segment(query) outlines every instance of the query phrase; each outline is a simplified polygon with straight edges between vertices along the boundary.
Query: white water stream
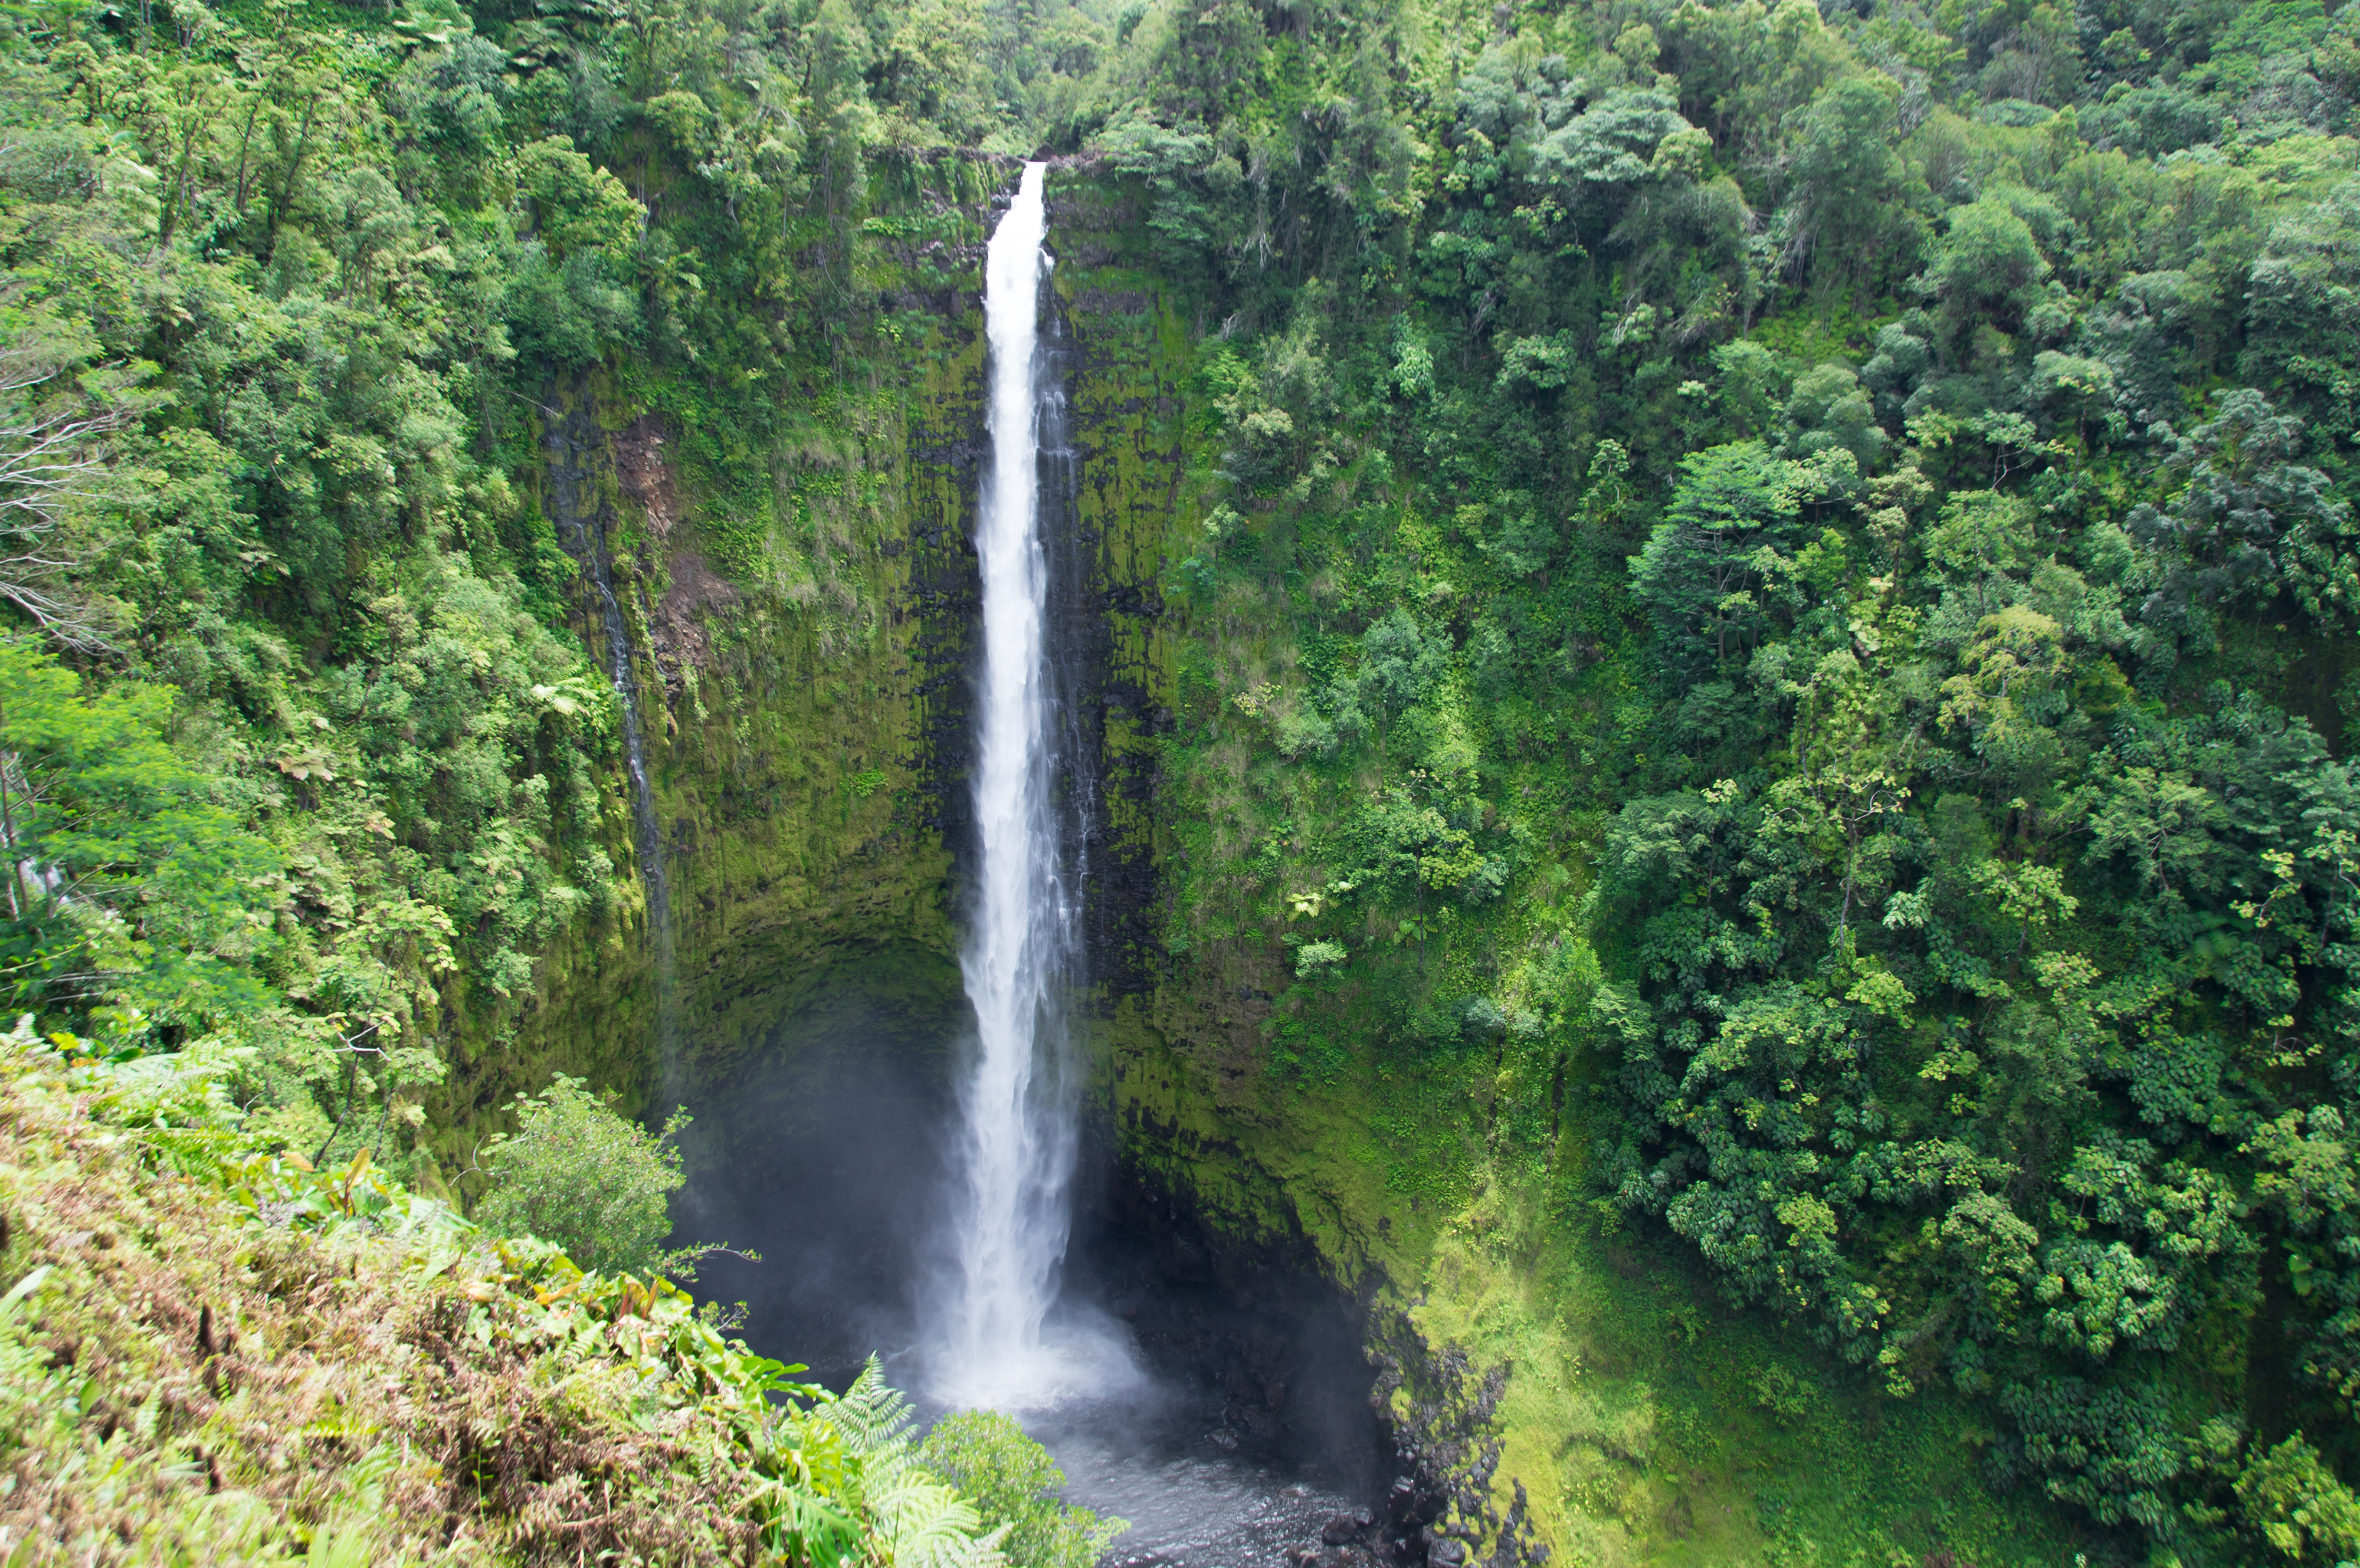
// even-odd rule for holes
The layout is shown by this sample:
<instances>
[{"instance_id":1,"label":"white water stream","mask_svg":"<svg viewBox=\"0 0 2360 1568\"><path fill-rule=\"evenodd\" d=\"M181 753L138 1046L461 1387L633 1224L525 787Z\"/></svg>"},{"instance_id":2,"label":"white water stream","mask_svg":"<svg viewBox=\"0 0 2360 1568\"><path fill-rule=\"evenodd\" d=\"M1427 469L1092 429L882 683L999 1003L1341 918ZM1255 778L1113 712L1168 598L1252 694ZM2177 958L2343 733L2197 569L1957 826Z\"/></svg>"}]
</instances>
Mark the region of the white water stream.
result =
<instances>
[{"instance_id":1,"label":"white water stream","mask_svg":"<svg viewBox=\"0 0 2360 1568\"><path fill-rule=\"evenodd\" d=\"M1129 1358L1087 1342L1044 1342L1043 1323L1056 1296L1070 1224L1068 1188L1075 1155L1074 1116L1060 1005L1075 943L1075 897L1060 877L1065 860L1051 762L1055 723L1045 640L1047 570L1039 532L1042 387L1039 304L1048 269L1043 165L1032 162L987 248L985 301L991 459L980 487L977 532L984 645L972 789L980 854L961 967L978 1030L971 1073L962 1087L958 1179L951 1223L955 1269L934 1306L928 1356L932 1392L953 1404L1026 1409L1102 1380Z\"/></svg>"}]
</instances>

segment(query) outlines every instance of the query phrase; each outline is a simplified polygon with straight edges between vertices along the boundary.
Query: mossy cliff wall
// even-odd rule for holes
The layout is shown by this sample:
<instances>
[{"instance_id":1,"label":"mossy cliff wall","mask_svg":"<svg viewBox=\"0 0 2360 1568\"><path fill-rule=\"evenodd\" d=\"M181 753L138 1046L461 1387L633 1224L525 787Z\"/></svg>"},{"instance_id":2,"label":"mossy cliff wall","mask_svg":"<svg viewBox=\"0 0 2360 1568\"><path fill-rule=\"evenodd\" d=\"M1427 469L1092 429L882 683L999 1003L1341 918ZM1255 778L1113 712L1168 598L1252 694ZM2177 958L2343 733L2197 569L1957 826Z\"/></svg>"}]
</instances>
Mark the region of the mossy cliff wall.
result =
<instances>
[{"instance_id":1,"label":"mossy cliff wall","mask_svg":"<svg viewBox=\"0 0 2360 1568\"><path fill-rule=\"evenodd\" d=\"M678 431L604 375L557 387L543 411L541 504L584 568L574 593L574 627L595 659L603 648L597 543L627 628L669 893L670 978L642 875L628 908L579 929L543 955L541 998L515 1037L483 1051L465 1090L481 1108L555 1069L587 1073L634 1098L726 1085L842 963L874 978L879 950L903 954L919 990L934 990L953 951L959 867L969 843L970 666L979 606L972 535L979 468L987 457L980 298L982 245L1015 167L980 159L923 167L872 223L894 235L878 283L896 341L874 370L851 372L832 404L797 421L766 538L748 551L741 519L719 517L672 457ZM1154 735L1170 715L1157 668L1164 541L1184 474L1180 419L1189 342L1148 274L1122 265L1131 208L1120 193L1061 176L1053 211L1053 332L1066 341L1079 490L1059 539L1055 639L1078 663L1089 809L1087 941L1092 975L1117 990L1135 991L1153 972ZM641 871L630 828L632 780L619 766L609 780L607 849L617 866Z\"/></svg>"},{"instance_id":2,"label":"mossy cliff wall","mask_svg":"<svg viewBox=\"0 0 2360 1568\"><path fill-rule=\"evenodd\" d=\"M607 664L596 573L606 570L627 630L669 908L668 932L657 931L632 822L634 785L617 750L607 781L605 847L628 888L617 908L571 931L538 956L536 995L507 1034L464 1029L465 1061L444 1092L457 1124L481 1124L513 1093L560 1071L585 1073L644 1109L657 1097L723 1095L781 1024L825 989L830 969L849 964L873 987L893 972L934 1007L951 949L953 848L964 828L967 640L977 610L971 518L982 434L980 260L1004 159L918 162L878 180L867 257L890 334L818 397L779 410L768 494L748 508L745 485L698 484L677 417L659 411L617 371L560 380L541 409L536 501L578 567L571 619L593 661Z\"/></svg>"}]
</instances>

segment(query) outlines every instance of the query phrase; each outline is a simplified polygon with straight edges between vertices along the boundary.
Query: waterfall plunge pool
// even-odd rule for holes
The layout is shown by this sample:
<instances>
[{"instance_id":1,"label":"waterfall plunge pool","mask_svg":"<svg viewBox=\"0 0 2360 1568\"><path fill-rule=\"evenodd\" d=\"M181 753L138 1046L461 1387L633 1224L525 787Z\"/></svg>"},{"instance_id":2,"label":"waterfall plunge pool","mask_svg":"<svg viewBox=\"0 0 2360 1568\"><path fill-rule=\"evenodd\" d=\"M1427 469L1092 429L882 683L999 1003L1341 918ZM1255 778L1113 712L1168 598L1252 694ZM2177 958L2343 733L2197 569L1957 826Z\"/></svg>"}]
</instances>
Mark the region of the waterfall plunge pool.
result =
<instances>
[{"instance_id":1,"label":"waterfall plunge pool","mask_svg":"<svg viewBox=\"0 0 2360 1568\"><path fill-rule=\"evenodd\" d=\"M1080 1149L1064 1292L1046 1326L1052 1347L1076 1323L1117 1334L1141 1375L1121 1391L1076 1397L1017 1413L1068 1475L1068 1499L1132 1522L1104 1559L1108 1568L1281 1568L1338 1513L1374 1505L1389 1480L1355 1303L1318 1278L1301 1258L1233 1252L1167 1194L1142 1191L1086 1136ZM676 1204L679 1240L720 1240L761 1254L759 1265L724 1257L707 1262L694 1286L699 1298L748 1305L743 1336L761 1353L808 1364L826 1385L844 1388L872 1352L929 1416L944 1410L925 1398L919 1301L925 1279L948 1264L934 1238L956 1105L951 1083L963 1034L973 1027L956 966L937 952L901 944L851 952L794 986L779 1024L739 1056L692 1073L687 1188Z\"/></svg>"}]
</instances>

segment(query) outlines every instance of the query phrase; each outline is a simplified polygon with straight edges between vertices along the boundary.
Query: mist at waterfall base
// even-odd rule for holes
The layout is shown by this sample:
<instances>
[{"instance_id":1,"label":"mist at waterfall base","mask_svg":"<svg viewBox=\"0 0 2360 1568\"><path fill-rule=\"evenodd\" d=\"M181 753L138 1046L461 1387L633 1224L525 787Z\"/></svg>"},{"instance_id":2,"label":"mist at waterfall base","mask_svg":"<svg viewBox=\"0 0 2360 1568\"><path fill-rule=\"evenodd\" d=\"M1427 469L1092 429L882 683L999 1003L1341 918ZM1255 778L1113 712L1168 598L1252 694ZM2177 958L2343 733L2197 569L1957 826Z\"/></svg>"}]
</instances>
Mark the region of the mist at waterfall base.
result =
<instances>
[{"instance_id":1,"label":"mist at waterfall base","mask_svg":"<svg viewBox=\"0 0 2360 1568\"><path fill-rule=\"evenodd\" d=\"M1106 1563L1177 1568L1276 1568L1337 1512L1371 1502L1382 1486L1356 1319L1321 1282L1265 1262L1225 1258L1185 1213L1126 1187L1103 1149L1078 1150L1072 1234L1050 1323L1085 1320L1118 1329L1142 1377L1119 1397L1077 1397L1015 1413L1065 1469L1068 1499L1131 1521ZM841 1389L873 1351L931 1418L945 1408L928 1397L922 1298L927 1275L950 1261L938 1230L958 1115L955 1079L975 1029L955 965L913 947L853 955L825 970L741 1077L697 1100L677 1240L718 1239L762 1254L759 1265L723 1256L705 1262L694 1285L700 1298L748 1305L742 1336L761 1352L810 1366L820 1381Z\"/></svg>"},{"instance_id":2,"label":"mist at waterfall base","mask_svg":"<svg viewBox=\"0 0 2360 1568\"><path fill-rule=\"evenodd\" d=\"M805 984L776 1041L705 1106L691 1156L697 1181L681 1229L761 1252L760 1265L724 1257L707 1264L698 1294L747 1304L747 1339L842 1387L872 1350L929 1417L976 1406L1015 1413L1065 1469L1068 1499L1131 1521L1108 1563L1230 1568L1277 1563L1374 1488L1375 1444L1365 1367L1348 1315L1325 1290L1265 1268L1247 1286L1217 1277L1201 1241L1153 1223L1178 1209L1120 1191L1104 1159L1083 1162L1061 1000L1072 986L1090 800L1076 796L1070 705L1046 644L1048 564L1039 533L1041 475L1067 462L1061 388L1037 342L1049 263L1043 167L1031 164L989 243L986 260L989 457L978 486L976 541L983 603L972 776L976 845L956 983L916 951L856 955Z\"/></svg>"},{"instance_id":3,"label":"mist at waterfall base","mask_svg":"<svg viewBox=\"0 0 2360 1568\"><path fill-rule=\"evenodd\" d=\"M1175 1568L1276 1568L1337 1513L1372 1502L1383 1485L1356 1324L1346 1306L1313 1279L1263 1278L1242 1301L1205 1239L1191 1227L1172 1230L1141 1196L1118 1190L1102 1157L1085 1148L1062 1290L1049 1321L1073 1317L1117 1327L1142 1377L1120 1396L1076 1397L1014 1413L1065 1470L1069 1500L1131 1521L1106 1563ZM811 1366L821 1381L841 1389L873 1351L931 1419L945 1408L927 1397L919 1287L928 1262L942 1262L932 1231L956 1112L951 1094L909 1064L926 1059L904 997L861 995L862 976L843 975L794 1045L832 1054L825 1082L804 1077L791 1087L752 1080L733 1105L699 1106L699 1132L717 1132L726 1119L748 1128L730 1141L732 1166L692 1159L696 1204L683 1206L681 1235L722 1239L762 1254L759 1265L723 1257L707 1262L694 1285L700 1298L748 1304L743 1336L760 1352ZM970 1019L950 1019L934 1046L949 1055ZM789 1133L765 1140L751 1134L764 1121Z\"/></svg>"}]
</instances>

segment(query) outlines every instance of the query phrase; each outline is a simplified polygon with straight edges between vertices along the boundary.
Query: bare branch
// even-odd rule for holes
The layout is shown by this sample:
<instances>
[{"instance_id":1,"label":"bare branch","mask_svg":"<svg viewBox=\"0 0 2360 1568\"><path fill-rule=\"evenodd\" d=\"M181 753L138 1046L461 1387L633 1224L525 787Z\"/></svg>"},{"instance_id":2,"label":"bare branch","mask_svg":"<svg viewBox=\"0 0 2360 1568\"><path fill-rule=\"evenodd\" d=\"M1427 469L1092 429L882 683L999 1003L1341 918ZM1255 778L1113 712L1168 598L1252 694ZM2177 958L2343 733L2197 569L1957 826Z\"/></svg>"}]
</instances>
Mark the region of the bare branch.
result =
<instances>
[{"instance_id":1,"label":"bare branch","mask_svg":"<svg viewBox=\"0 0 2360 1568\"><path fill-rule=\"evenodd\" d=\"M81 561L56 539L71 501L97 488L108 473L107 440L130 423L134 411L121 403L93 408L90 398L70 394L44 403L37 391L58 381L66 368L58 354L19 344L0 350L0 600L13 605L56 641L82 652L103 649L108 642L88 603L70 583L70 574Z\"/></svg>"}]
</instances>

